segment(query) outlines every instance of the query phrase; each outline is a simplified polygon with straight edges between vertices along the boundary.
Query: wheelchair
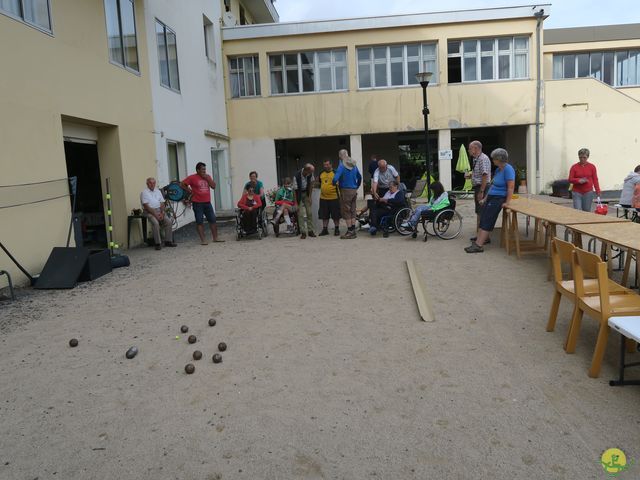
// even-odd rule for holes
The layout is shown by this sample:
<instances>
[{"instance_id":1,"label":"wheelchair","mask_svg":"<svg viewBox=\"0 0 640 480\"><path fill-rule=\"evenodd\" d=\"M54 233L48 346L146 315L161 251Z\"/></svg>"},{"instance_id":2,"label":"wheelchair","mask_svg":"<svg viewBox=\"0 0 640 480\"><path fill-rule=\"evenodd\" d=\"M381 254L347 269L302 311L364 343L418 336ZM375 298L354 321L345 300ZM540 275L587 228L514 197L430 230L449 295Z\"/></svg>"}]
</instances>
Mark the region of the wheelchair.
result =
<instances>
[{"instance_id":1,"label":"wheelchair","mask_svg":"<svg viewBox=\"0 0 640 480\"><path fill-rule=\"evenodd\" d=\"M396 206L392 208L386 213L382 214L378 219L378 230L382 231L383 237L388 237L392 233L399 231L397 225L399 225L396 220L401 212L405 210L411 210L406 206L407 204L405 200L404 204Z\"/></svg>"},{"instance_id":2,"label":"wheelchair","mask_svg":"<svg viewBox=\"0 0 640 480\"><path fill-rule=\"evenodd\" d=\"M242 222L242 218L245 213L242 209L236 208L236 241L250 236L256 235L259 240L263 238L265 230L263 227L263 223L261 217L261 212L258 213L255 224L252 228L247 230L243 226Z\"/></svg>"},{"instance_id":3,"label":"wheelchair","mask_svg":"<svg viewBox=\"0 0 640 480\"><path fill-rule=\"evenodd\" d=\"M276 237L279 237L281 233L299 236L300 232L298 223L297 208L295 212L288 212L292 223L292 230L285 230L284 232L280 232L280 228L285 222L284 215L281 215L278 222L276 224L275 219L277 208L273 211L270 223L271 223Z\"/></svg>"},{"instance_id":4,"label":"wheelchair","mask_svg":"<svg viewBox=\"0 0 640 480\"><path fill-rule=\"evenodd\" d=\"M462 216L455 210L456 206L456 197L450 193L449 198L450 206L435 212L431 211L422 212L419 222L422 225L424 238L422 240L426 242L429 236L435 236L447 240L455 238L459 235L462 230ZM410 235L416 239L418 232L418 228L406 227L402 227L402 223L408 221L414 211L411 208L407 207L397 212L394 220L397 231L402 235L406 236Z\"/></svg>"}]
</instances>

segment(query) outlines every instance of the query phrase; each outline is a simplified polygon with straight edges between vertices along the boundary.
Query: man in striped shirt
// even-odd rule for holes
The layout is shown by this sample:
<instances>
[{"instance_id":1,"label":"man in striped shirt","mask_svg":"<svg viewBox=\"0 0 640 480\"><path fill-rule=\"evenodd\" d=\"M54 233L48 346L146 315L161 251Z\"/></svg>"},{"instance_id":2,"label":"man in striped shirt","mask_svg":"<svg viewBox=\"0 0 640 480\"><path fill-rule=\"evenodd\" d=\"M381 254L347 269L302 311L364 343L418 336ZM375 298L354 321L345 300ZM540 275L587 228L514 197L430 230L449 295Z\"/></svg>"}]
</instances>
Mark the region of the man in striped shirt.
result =
<instances>
[{"instance_id":1,"label":"man in striped shirt","mask_svg":"<svg viewBox=\"0 0 640 480\"><path fill-rule=\"evenodd\" d=\"M482 152L482 142L475 140L468 145L468 151L473 161L473 165L471 175L472 184L474 193L475 211L477 218L477 225L479 225L481 211L482 207L479 202L485 197L488 192L488 187L491 181L491 162L487 155ZM476 239L472 237L472 242Z\"/></svg>"}]
</instances>

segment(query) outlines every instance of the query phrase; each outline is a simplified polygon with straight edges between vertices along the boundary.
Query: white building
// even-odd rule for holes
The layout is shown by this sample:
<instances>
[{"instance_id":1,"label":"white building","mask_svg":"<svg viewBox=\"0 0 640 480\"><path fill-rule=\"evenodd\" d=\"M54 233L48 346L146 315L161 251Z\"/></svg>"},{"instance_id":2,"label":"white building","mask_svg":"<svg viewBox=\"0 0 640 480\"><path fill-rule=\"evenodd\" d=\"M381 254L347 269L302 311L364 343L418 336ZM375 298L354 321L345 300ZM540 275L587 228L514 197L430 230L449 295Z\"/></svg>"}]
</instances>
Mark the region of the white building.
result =
<instances>
[{"instance_id":1,"label":"white building","mask_svg":"<svg viewBox=\"0 0 640 480\"><path fill-rule=\"evenodd\" d=\"M278 22L278 16L270 0L250 1L225 1L191 0L178 3L170 0L143 0L149 57L157 172L149 172L150 176L155 174L161 187L173 180L179 180L194 172L197 162L204 162L218 185L212 196L216 210L232 209L234 205L234 194L231 189L231 171L229 153L229 142L226 112L221 34L221 25L267 22ZM194 220L191 210L179 219L179 227Z\"/></svg>"}]
</instances>

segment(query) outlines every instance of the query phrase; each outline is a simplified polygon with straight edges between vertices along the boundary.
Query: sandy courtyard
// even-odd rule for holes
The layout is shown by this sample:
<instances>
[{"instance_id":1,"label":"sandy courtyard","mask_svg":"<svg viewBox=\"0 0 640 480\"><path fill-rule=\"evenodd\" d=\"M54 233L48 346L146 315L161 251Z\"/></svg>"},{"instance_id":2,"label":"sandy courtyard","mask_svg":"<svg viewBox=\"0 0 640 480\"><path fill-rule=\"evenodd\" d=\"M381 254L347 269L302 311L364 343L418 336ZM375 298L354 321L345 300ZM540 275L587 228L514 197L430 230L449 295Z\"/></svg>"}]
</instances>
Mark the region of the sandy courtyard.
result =
<instances>
[{"instance_id":1,"label":"sandy courtyard","mask_svg":"<svg viewBox=\"0 0 640 480\"><path fill-rule=\"evenodd\" d=\"M607 479L598 461L606 448L619 447L636 462L640 461L640 387L610 388L607 381L616 376L619 336L612 334L600 379L587 378L596 330L595 323L586 317L575 356L561 349L571 311L563 301L555 333L544 332L552 293L543 257L508 258L495 239L484 254L468 255L463 252L475 225L469 202L460 202L465 222L463 234L455 240L368 237L363 231L354 242L331 237L302 240L291 238L235 241L231 227L223 230L224 244L198 245L191 227L178 238L178 249L132 249L131 266L69 291L21 291L19 301L0 303L0 474L2 479L388 479ZM420 322L404 260L415 259L434 300L436 323ZM229 344L221 364L211 363L220 341ZM179 326L185 324L199 340L190 346ZM635 465L619 478L640 478L640 465ZM125 350L135 344L141 352L132 360L125 359ZM190 357L196 348L205 354L197 363ZM194 375L184 373L186 363L195 363ZM80 340L77 349L67 345L72 336ZM216 327L206 325L211 316L217 319Z\"/></svg>"}]
</instances>

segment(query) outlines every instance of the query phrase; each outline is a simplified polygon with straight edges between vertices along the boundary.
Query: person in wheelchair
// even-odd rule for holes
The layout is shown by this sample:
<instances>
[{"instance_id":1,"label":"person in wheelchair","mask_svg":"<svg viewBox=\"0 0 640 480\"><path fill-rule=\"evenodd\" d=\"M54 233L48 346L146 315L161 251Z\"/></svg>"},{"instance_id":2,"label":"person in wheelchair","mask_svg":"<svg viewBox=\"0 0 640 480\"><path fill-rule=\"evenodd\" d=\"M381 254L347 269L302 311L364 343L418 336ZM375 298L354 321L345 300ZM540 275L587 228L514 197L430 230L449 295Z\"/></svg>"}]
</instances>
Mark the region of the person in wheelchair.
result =
<instances>
[{"instance_id":1,"label":"person in wheelchair","mask_svg":"<svg viewBox=\"0 0 640 480\"><path fill-rule=\"evenodd\" d=\"M370 211L370 225L369 232L372 236L376 235L377 231L381 226L382 222L385 217L391 217L401 208L405 206L405 199L404 194L399 188L399 182L394 180L389 183L389 189L384 195L377 200L374 206ZM383 236L389 236L386 227L383 232ZM387 223L392 226L393 221Z\"/></svg>"},{"instance_id":2,"label":"person in wheelchair","mask_svg":"<svg viewBox=\"0 0 640 480\"><path fill-rule=\"evenodd\" d=\"M428 212L433 212L433 214L445 208L450 206L448 194L441 183L436 181L430 185L431 195L431 199L428 204L419 205L414 211L409 219L401 224L401 228L411 229L415 230L422 215Z\"/></svg>"},{"instance_id":3,"label":"person in wheelchair","mask_svg":"<svg viewBox=\"0 0 640 480\"><path fill-rule=\"evenodd\" d=\"M283 179L283 186L277 191L275 201L276 209L272 223L276 236L279 232L279 225L281 217L284 217L284 220L287 226L287 233L294 233L294 226L291 218L291 214L295 214L296 210L295 193L292 186L292 182L291 178L287 177Z\"/></svg>"},{"instance_id":4,"label":"person in wheelchair","mask_svg":"<svg viewBox=\"0 0 640 480\"><path fill-rule=\"evenodd\" d=\"M250 182L246 190L246 191L238 202L237 205L240 210L239 217L240 224L242 229L245 234L255 233L258 228L258 215L260 214L262 203L260 196L255 191L256 185L254 182Z\"/></svg>"}]
</instances>

